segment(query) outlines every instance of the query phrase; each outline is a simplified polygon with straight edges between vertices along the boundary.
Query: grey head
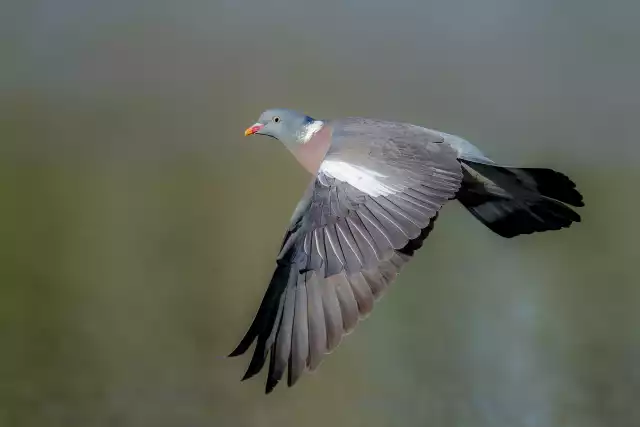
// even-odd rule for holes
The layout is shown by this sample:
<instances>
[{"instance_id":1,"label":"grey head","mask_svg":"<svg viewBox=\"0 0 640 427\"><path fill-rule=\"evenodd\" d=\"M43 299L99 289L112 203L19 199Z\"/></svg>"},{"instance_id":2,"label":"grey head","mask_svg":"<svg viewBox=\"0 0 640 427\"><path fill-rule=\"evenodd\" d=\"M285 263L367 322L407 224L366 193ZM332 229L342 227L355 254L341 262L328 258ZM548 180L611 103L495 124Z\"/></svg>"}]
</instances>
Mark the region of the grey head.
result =
<instances>
[{"instance_id":1,"label":"grey head","mask_svg":"<svg viewBox=\"0 0 640 427\"><path fill-rule=\"evenodd\" d=\"M271 137L279 140L289 147L306 143L315 132L322 126L322 122L314 119L302 113L293 110L277 108L273 108L263 112L256 123L245 131L245 136L256 134Z\"/></svg>"}]
</instances>

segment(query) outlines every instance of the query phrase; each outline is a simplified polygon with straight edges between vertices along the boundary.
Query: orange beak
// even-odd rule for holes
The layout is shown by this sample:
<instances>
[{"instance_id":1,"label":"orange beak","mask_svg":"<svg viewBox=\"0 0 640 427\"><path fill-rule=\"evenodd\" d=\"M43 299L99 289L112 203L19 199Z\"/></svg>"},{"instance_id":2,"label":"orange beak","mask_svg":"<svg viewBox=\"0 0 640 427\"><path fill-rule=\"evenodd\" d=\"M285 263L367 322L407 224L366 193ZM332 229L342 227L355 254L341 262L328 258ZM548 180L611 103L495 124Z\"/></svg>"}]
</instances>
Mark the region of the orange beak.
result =
<instances>
[{"instance_id":1,"label":"orange beak","mask_svg":"<svg viewBox=\"0 0 640 427\"><path fill-rule=\"evenodd\" d=\"M253 135L254 134L260 131L264 126L263 124L257 123L252 126L246 129L245 132L245 136Z\"/></svg>"}]
</instances>

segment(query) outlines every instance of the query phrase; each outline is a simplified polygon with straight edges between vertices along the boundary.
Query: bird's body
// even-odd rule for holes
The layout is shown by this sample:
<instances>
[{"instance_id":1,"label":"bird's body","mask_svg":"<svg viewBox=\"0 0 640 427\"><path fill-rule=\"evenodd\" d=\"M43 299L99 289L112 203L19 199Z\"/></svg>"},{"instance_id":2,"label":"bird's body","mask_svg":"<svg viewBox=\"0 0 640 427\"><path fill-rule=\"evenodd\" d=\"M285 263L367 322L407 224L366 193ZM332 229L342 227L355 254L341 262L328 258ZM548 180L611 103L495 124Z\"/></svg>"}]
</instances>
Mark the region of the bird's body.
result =
<instances>
[{"instance_id":1,"label":"bird's body","mask_svg":"<svg viewBox=\"0 0 640 427\"><path fill-rule=\"evenodd\" d=\"M257 339L256 348L245 378L251 377L261 370L270 354L267 393L273 389L288 367L288 384L293 385L305 369L315 369L326 354L335 348L343 335L354 328L359 318L369 313L373 305L432 230L440 208L451 199L457 199L477 218L493 231L504 237L563 228L581 218L564 203L582 207L582 198L571 181L563 175L549 169L527 169L498 166L473 145L460 137L409 124L361 118L351 118L322 121L288 110L267 110L246 134L259 133L279 139L314 177L293 215L277 258L276 270L252 325L232 355L242 354Z\"/></svg>"}]
</instances>

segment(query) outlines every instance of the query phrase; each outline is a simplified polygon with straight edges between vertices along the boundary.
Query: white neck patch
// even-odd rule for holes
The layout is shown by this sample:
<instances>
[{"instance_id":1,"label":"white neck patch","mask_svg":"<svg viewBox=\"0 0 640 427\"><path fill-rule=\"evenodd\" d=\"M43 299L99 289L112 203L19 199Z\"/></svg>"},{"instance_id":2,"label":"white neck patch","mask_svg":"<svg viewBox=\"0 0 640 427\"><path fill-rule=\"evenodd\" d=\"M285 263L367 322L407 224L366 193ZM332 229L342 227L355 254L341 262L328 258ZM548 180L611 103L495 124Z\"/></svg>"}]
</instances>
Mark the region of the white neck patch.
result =
<instances>
[{"instance_id":1,"label":"white neck patch","mask_svg":"<svg viewBox=\"0 0 640 427\"><path fill-rule=\"evenodd\" d=\"M323 126L324 122L320 120L316 120L311 123L305 127L303 132L301 132L300 141L304 143L308 142Z\"/></svg>"},{"instance_id":2,"label":"white neck patch","mask_svg":"<svg viewBox=\"0 0 640 427\"><path fill-rule=\"evenodd\" d=\"M320 171L338 180L349 184L359 190L373 197L390 195L398 192L386 184L381 180L387 176L364 167L341 161L331 160L325 160L320 167Z\"/></svg>"}]
</instances>

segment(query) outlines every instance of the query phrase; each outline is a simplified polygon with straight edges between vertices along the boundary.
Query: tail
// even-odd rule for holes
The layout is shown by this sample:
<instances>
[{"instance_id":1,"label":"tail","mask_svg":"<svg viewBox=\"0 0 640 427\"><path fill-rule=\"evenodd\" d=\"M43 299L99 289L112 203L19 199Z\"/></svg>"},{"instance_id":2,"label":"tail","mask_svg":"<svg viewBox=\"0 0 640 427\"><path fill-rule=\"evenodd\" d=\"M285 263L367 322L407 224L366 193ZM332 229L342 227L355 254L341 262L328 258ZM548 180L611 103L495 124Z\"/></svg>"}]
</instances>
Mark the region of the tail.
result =
<instances>
[{"instance_id":1,"label":"tail","mask_svg":"<svg viewBox=\"0 0 640 427\"><path fill-rule=\"evenodd\" d=\"M513 168L462 160L463 183L456 197L475 217L493 231L503 237L510 238L518 235L567 228L574 222L581 222L580 216L565 204L577 207L584 206L582 195L576 190L575 185L568 177L551 169L535 168Z\"/></svg>"}]
</instances>

